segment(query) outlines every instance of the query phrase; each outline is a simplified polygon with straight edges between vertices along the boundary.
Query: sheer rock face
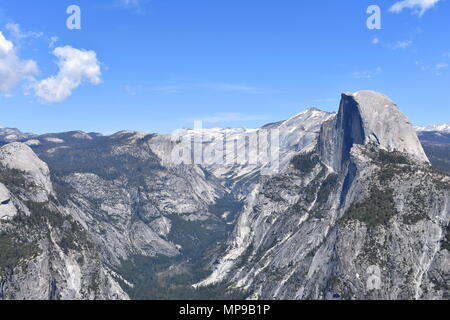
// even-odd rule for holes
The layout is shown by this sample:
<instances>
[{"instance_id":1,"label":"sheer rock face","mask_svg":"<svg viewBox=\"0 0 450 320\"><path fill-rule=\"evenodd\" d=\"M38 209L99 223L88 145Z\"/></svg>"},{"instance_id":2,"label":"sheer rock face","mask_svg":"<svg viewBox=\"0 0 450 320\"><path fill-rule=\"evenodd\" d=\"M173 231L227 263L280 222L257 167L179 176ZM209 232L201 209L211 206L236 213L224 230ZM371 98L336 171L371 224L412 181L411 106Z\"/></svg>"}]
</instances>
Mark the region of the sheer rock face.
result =
<instances>
[{"instance_id":1,"label":"sheer rock face","mask_svg":"<svg viewBox=\"0 0 450 320\"><path fill-rule=\"evenodd\" d=\"M406 153L416 160L422 162L429 163L428 159L418 138L415 129L407 118L389 98L379 93L371 91L362 91L351 94L347 93L342 95L339 113L335 119L328 122L322 128L321 136L319 139L319 151L324 162L338 172L349 158L349 154L353 145L358 144L366 145L370 144L374 145L383 150L391 152L396 151Z\"/></svg>"},{"instance_id":2,"label":"sheer rock face","mask_svg":"<svg viewBox=\"0 0 450 320\"><path fill-rule=\"evenodd\" d=\"M450 177L432 170L411 126L395 105L383 95L372 92L361 92L354 94L343 94L339 115L323 124L316 149L310 152L299 154L286 171L261 181L249 196L228 244L228 249L209 277L197 285L204 286L225 281L248 291L252 298L279 299L447 299L450 292L448 284L448 226L450 218Z\"/></svg>"}]
</instances>

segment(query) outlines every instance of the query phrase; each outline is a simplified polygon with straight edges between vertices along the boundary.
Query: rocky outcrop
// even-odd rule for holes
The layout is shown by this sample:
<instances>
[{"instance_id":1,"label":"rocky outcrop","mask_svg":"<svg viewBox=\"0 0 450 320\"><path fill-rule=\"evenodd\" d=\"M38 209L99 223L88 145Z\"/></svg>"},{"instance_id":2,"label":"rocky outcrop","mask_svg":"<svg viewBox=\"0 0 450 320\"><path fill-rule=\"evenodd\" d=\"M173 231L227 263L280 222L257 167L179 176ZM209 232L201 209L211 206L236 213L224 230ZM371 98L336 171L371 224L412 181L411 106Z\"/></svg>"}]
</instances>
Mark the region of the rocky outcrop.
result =
<instances>
[{"instance_id":1,"label":"rocky outcrop","mask_svg":"<svg viewBox=\"0 0 450 320\"><path fill-rule=\"evenodd\" d=\"M29 187L33 189L33 192L27 192L26 197L35 202L44 202L48 201L50 195L54 195L52 184L50 178L50 172L47 164L40 160L32 150L30 147L22 143L15 142L6 145L0 148L0 168L6 170L10 170L12 175L19 173L22 173Z\"/></svg>"}]
</instances>

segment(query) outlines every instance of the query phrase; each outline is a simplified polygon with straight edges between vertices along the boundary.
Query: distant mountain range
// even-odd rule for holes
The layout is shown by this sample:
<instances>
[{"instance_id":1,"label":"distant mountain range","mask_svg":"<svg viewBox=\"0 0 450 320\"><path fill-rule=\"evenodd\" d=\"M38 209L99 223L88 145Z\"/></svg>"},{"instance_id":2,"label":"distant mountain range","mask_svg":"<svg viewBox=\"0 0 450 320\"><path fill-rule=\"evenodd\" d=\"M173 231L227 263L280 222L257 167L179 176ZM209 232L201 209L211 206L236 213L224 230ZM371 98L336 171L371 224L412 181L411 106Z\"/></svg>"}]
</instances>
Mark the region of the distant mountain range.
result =
<instances>
[{"instance_id":1,"label":"distant mountain range","mask_svg":"<svg viewBox=\"0 0 450 320\"><path fill-rule=\"evenodd\" d=\"M437 125L433 125L425 127L416 127L416 130L419 132L437 132L446 133L450 133L450 123L446 123L446 124Z\"/></svg>"},{"instance_id":2,"label":"distant mountain range","mask_svg":"<svg viewBox=\"0 0 450 320\"><path fill-rule=\"evenodd\" d=\"M450 173L450 123L435 125L424 127L414 127L428 157L433 165L440 170ZM40 135L29 133L24 133L15 128L8 128L0 126L0 145L15 142L22 142L30 146L47 145L51 145L67 143L72 143L83 139L90 140L104 136L99 133L86 133L82 131L73 131L61 133L46 134ZM312 108L299 114L286 121L282 121L265 125L260 129L269 129L281 126L292 128L296 126L298 121L306 125L306 132L311 128L315 128L311 132L318 130L321 122L314 121L314 119L304 119L305 115L308 117L310 113L327 114L332 117L333 113L325 113L316 108ZM234 135L253 133L256 129L230 129L208 129L201 131L213 140L218 136L228 133L235 132ZM284 139L304 139L309 135L305 134L295 136L291 135L285 136ZM190 129L185 129L186 138L189 139L196 134L196 130ZM282 157L286 160L292 155L286 148L282 153ZM133 134L137 132L129 131L122 131L111 136L114 136L126 133ZM286 146L287 141L281 142ZM221 170L220 165L216 170ZM290 145L296 145L292 141Z\"/></svg>"}]
</instances>

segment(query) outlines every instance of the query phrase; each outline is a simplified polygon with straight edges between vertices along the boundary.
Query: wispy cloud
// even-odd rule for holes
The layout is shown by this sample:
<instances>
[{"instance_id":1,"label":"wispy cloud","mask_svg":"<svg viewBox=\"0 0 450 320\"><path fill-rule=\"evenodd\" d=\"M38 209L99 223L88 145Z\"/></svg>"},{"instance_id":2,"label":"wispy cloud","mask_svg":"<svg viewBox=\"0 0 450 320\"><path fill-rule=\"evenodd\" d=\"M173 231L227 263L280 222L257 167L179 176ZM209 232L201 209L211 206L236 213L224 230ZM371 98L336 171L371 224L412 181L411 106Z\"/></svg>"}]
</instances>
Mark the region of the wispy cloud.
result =
<instances>
[{"instance_id":1,"label":"wispy cloud","mask_svg":"<svg viewBox=\"0 0 450 320\"><path fill-rule=\"evenodd\" d=\"M265 92L261 89L256 87L241 84L225 83L181 83L183 84L166 85L152 86L152 87L140 85L126 85L124 88L126 92L130 95L136 95L140 93L148 93L171 94L178 93L182 91L200 89L215 91L232 92L247 94L261 94Z\"/></svg>"},{"instance_id":2,"label":"wispy cloud","mask_svg":"<svg viewBox=\"0 0 450 320\"><path fill-rule=\"evenodd\" d=\"M141 85L125 85L124 88L126 92L130 95L135 96L143 92L151 92L163 94L171 94L179 92L180 86L172 85L164 85L160 86L148 87Z\"/></svg>"},{"instance_id":3,"label":"wispy cloud","mask_svg":"<svg viewBox=\"0 0 450 320\"><path fill-rule=\"evenodd\" d=\"M203 84L198 84L195 86L202 87L212 89L212 90L223 91L238 92L252 94L259 94L263 92L261 89L254 87L241 84L223 83L205 83Z\"/></svg>"},{"instance_id":4,"label":"wispy cloud","mask_svg":"<svg viewBox=\"0 0 450 320\"><path fill-rule=\"evenodd\" d=\"M377 69L371 70L360 71L352 73L352 77L354 78L361 79L370 79L377 76L382 73L383 69L380 67L375 68Z\"/></svg>"},{"instance_id":5,"label":"wispy cloud","mask_svg":"<svg viewBox=\"0 0 450 320\"><path fill-rule=\"evenodd\" d=\"M374 38L372 41L373 44L377 44L380 43L380 39L378 38Z\"/></svg>"},{"instance_id":6,"label":"wispy cloud","mask_svg":"<svg viewBox=\"0 0 450 320\"><path fill-rule=\"evenodd\" d=\"M45 35L41 32L23 32L21 29L20 25L15 23L7 23L5 27L8 31L14 38L18 40L28 38L39 38Z\"/></svg>"},{"instance_id":7,"label":"wispy cloud","mask_svg":"<svg viewBox=\"0 0 450 320\"><path fill-rule=\"evenodd\" d=\"M211 116L202 117L196 118L192 118L184 119L189 122L200 121L206 124L215 124L229 122L242 122L257 121L261 121L268 120L268 116L264 115L249 115L236 112L229 112L225 113L218 113Z\"/></svg>"},{"instance_id":8,"label":"wispy cloud","mask_svg":"<svg viewBox=\"0 0 450 320\"><path fill-rule=\"evenodd\" d=\"M323 99L318 99L314 100L314 102L323 103L333 102L337 102L338 100L335 98L321 98Z\"/></svg>"},{"instance_id":9,"label":"wispy cloud","mask_svg":"<svg viewBox=\"0 0 450 320\"><path fill-rule=\"evenodd\" d=\"M440 0L403 0L395 3L389 8L390 12L399 13L403 11L405 9L409 9L413 10L413 13L422 16L424 15L426 11L434 7Z\"/></svg>"},{"instance_id":10,"label":"wispy cloud","mask_svg":"<svg viewBox=\"0 0 450 320\"><path fill-rule=\"evenodd\" d=\"M428 72L432 72L436 74L436 76L440 76L442 74L443 70L447 69L449 66L449 64L445 62L440 62L430 66L431 65L423 65L417 61L416 60L416 64L420 69L421 71Z\"/></svg>"},{"instance_id":11,"label":"wispy cloud","mask_svg":"<svg viewBox=\"0 0 450 320\"><path fill-rule=\"evenodd\" d=\"M46 35L42 32L27 31L23 31L20 25L16 23L9 23L5 25L5 28L16 43L20 43L25 40L28 39L41 39L48 43L49 48L53 48L57 41L58 41L58 37L54 36L50 36L50 37Z\"/></svg>"},{"instance_id":12,"label":"wispy cloud","mask_svg":"<svg viewBox=\"0 0 450 320\"><path fill-rule=\"evenodd\" d=\"M50 37L48 40L50 49L51 47L52 49L59 40L59 38L55 36Z\"/></svg>"},{"instance_id":13,"label":"wispy cloud","mask_svg":"<svg viewBox=\"0 0 450 320\"><path fill-rule=\"evenodd\" d=\"M436 74L437 75L441 75L441 73L443 69L446 69L450 66L446 63L441 62L441 63L436 64L435 68Z\"/></svg>"},{"instance_id":14,"label":"wispy cloud","mask_svg":"<svg viewBox=\"0 0 450 320\"><path fill-rule=\"evenodd\" d=\"M115 2L115 6L124 9L126 9L138 14L141 14L145 12L145 5L151 0L116 0Z\"/></svg>"},{"instance_id":15,"label":"wispy cloud","mask_svg":"<svg viewBox=\"0 0 450 320\"><path fill-rule=\"evenodd\" d=\"M392 49L396 50L399 49L405 49L411 46L412 46L413 42L410 40L406 40L404 41L399 41L392 45Z\"/></svg>"}]
</instances>

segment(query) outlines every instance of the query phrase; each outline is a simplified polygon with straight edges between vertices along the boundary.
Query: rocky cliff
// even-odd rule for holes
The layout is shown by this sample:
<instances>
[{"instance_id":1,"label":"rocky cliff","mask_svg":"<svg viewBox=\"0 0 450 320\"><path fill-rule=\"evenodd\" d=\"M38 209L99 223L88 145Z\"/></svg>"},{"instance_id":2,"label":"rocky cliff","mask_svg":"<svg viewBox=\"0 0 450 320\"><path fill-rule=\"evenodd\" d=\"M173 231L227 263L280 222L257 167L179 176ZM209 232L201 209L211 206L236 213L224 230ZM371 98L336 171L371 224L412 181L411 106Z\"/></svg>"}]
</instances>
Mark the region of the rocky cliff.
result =
<instances>
[{"instance_id":1,"label":"rocky cliff","mask_svg":"<svg viewBox=\"0 0 450 320\"><path fill-rule=\"evenodd\" d=\"M344 94L336 118L324 123L316 146L312 151L300 153L292 159L291 166L281 174L267 178L255 187L248 199L231 238L226 252L210 276L197 285L202 286L225 281L248 292L252 298L274 299L397 299L448 298L449 290L448 280L449 270L448 234L450 189L449 177L431 169L411 124L384 95L366 91L353 94Z\"/></svg>"}]
</instances>

